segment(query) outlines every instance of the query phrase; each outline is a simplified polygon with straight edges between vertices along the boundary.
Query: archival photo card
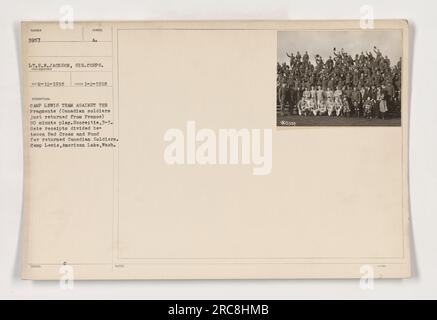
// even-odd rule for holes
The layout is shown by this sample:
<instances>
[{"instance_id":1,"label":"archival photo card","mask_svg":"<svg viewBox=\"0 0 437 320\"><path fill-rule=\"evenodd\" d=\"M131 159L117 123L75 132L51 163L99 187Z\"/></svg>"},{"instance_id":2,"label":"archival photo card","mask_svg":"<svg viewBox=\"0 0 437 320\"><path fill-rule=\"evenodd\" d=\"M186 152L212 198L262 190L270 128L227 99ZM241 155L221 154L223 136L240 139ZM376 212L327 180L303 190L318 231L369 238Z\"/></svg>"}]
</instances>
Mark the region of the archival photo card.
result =
<instances>
[{"instance_id":1,"label":"archival photo card","mask_svg":"<svg viewBox=\"0 0 437 320\"><path fill-rule=\"evenodd\" d=\"M56 22L22 22L22 63L24 162L24 204L22 278L34 280L59 280L67 270L78 280L201 279L280 279L361 278L368 273L377 278L408 278L411 274L409 227L408 140L408 23L402 20L375 21L375 30L362 30L359 21L207 21L77 22L73 29L64 29Z\"/></svg>"}]
</instances>

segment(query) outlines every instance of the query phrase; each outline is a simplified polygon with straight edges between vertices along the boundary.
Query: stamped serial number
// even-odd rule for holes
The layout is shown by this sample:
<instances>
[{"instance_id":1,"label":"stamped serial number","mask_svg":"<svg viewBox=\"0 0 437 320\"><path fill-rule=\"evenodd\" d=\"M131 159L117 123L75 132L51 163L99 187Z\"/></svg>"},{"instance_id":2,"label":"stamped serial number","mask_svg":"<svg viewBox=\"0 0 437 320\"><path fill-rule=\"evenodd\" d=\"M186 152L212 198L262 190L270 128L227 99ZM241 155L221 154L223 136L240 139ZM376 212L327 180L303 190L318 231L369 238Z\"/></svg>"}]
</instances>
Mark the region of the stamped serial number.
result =
<instances>
[{"instance_id":1,"label":"stamped serial number","mask_svg":"<svg viewBox=\"0 0 437 320\"><path fill-rule=\"evenodd\" d=\"M293 121L281 120L280 123L282 126L295 126L297 125L296 122Z\"/></svg>"}]
</instances>

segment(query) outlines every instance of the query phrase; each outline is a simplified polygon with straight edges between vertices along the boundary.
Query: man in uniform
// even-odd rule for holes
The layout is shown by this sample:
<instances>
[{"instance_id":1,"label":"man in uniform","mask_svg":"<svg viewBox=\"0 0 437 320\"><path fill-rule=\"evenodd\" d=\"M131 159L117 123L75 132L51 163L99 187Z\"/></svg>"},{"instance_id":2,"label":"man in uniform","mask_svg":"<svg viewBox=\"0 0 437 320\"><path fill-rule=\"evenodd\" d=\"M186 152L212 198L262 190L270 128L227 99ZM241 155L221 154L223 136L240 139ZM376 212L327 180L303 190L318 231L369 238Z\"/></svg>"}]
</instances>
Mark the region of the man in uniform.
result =
<instances>
[{"instance_id":1,"label":"man in uniform","mask_svg":"<svg viewBox=\"0 0 437 320\"><path fill-rule=\"evenodd\" d=\"M357 89L355 86L351 94L351 99L354 113L356 117L360 117L361 99L361 94Z\"/></svg>"}]
</instances>

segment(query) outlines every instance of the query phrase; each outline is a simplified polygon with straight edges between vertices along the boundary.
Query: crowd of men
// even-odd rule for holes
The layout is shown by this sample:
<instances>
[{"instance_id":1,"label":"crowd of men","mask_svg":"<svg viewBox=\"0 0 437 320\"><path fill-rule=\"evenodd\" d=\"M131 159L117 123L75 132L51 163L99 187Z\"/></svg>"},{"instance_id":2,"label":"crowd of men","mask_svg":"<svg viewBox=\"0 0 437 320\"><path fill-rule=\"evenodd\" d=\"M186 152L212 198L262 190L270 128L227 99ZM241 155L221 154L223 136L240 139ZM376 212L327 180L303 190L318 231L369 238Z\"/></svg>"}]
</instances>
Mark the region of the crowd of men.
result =
<instances>
[{"instance_id":1,"label":"crowd of men","mask_svg":"<svg viewBox=\"0 0 437 320\"><path fill-rule=\"evenodd\" d=\"M374 47L374 52L362 52L354 57L343 50L338 51L334 48L333 53L334 59L330 56L325 62L319 54L315 56L315 63L311 62L308 52L292 54L287 54L290 63L277 64L277 90L278 104L281 114L308 116L317 116L324 115L329 116L362 117L370 119L380 118L385 119L387 112L400 117L401 95L401 81L402 59L392 66L390 59L382 54L380 50Z\"/></svg>"}]
</instances>

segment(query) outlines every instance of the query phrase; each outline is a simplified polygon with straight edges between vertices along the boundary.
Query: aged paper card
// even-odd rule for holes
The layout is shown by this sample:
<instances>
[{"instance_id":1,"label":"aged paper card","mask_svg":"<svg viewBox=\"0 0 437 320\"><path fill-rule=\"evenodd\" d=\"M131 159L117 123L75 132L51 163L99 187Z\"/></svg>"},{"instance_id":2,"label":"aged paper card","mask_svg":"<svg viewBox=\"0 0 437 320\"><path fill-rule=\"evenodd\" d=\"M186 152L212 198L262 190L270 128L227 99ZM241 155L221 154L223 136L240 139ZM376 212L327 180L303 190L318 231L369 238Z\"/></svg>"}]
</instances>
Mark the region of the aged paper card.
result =
<instances>
[{"instance_id":1,"label":"aged paper card","mask_svg":"<svg viewBox=\"0 0 437 320\"><path fill-rule=\"evenodd\" d=\"M25 157L25 214L23 279L59 279L66 266L74 272L75 279L247 279L288 278L358 278L370 274L378 278L402 278L410 276L408 162L408 24L404 21L376 21L374 29L361 30L359 21L258 22L82 22L69 29L54 22L23 22L22 27Z\"/></svg>"}]
</instances>

